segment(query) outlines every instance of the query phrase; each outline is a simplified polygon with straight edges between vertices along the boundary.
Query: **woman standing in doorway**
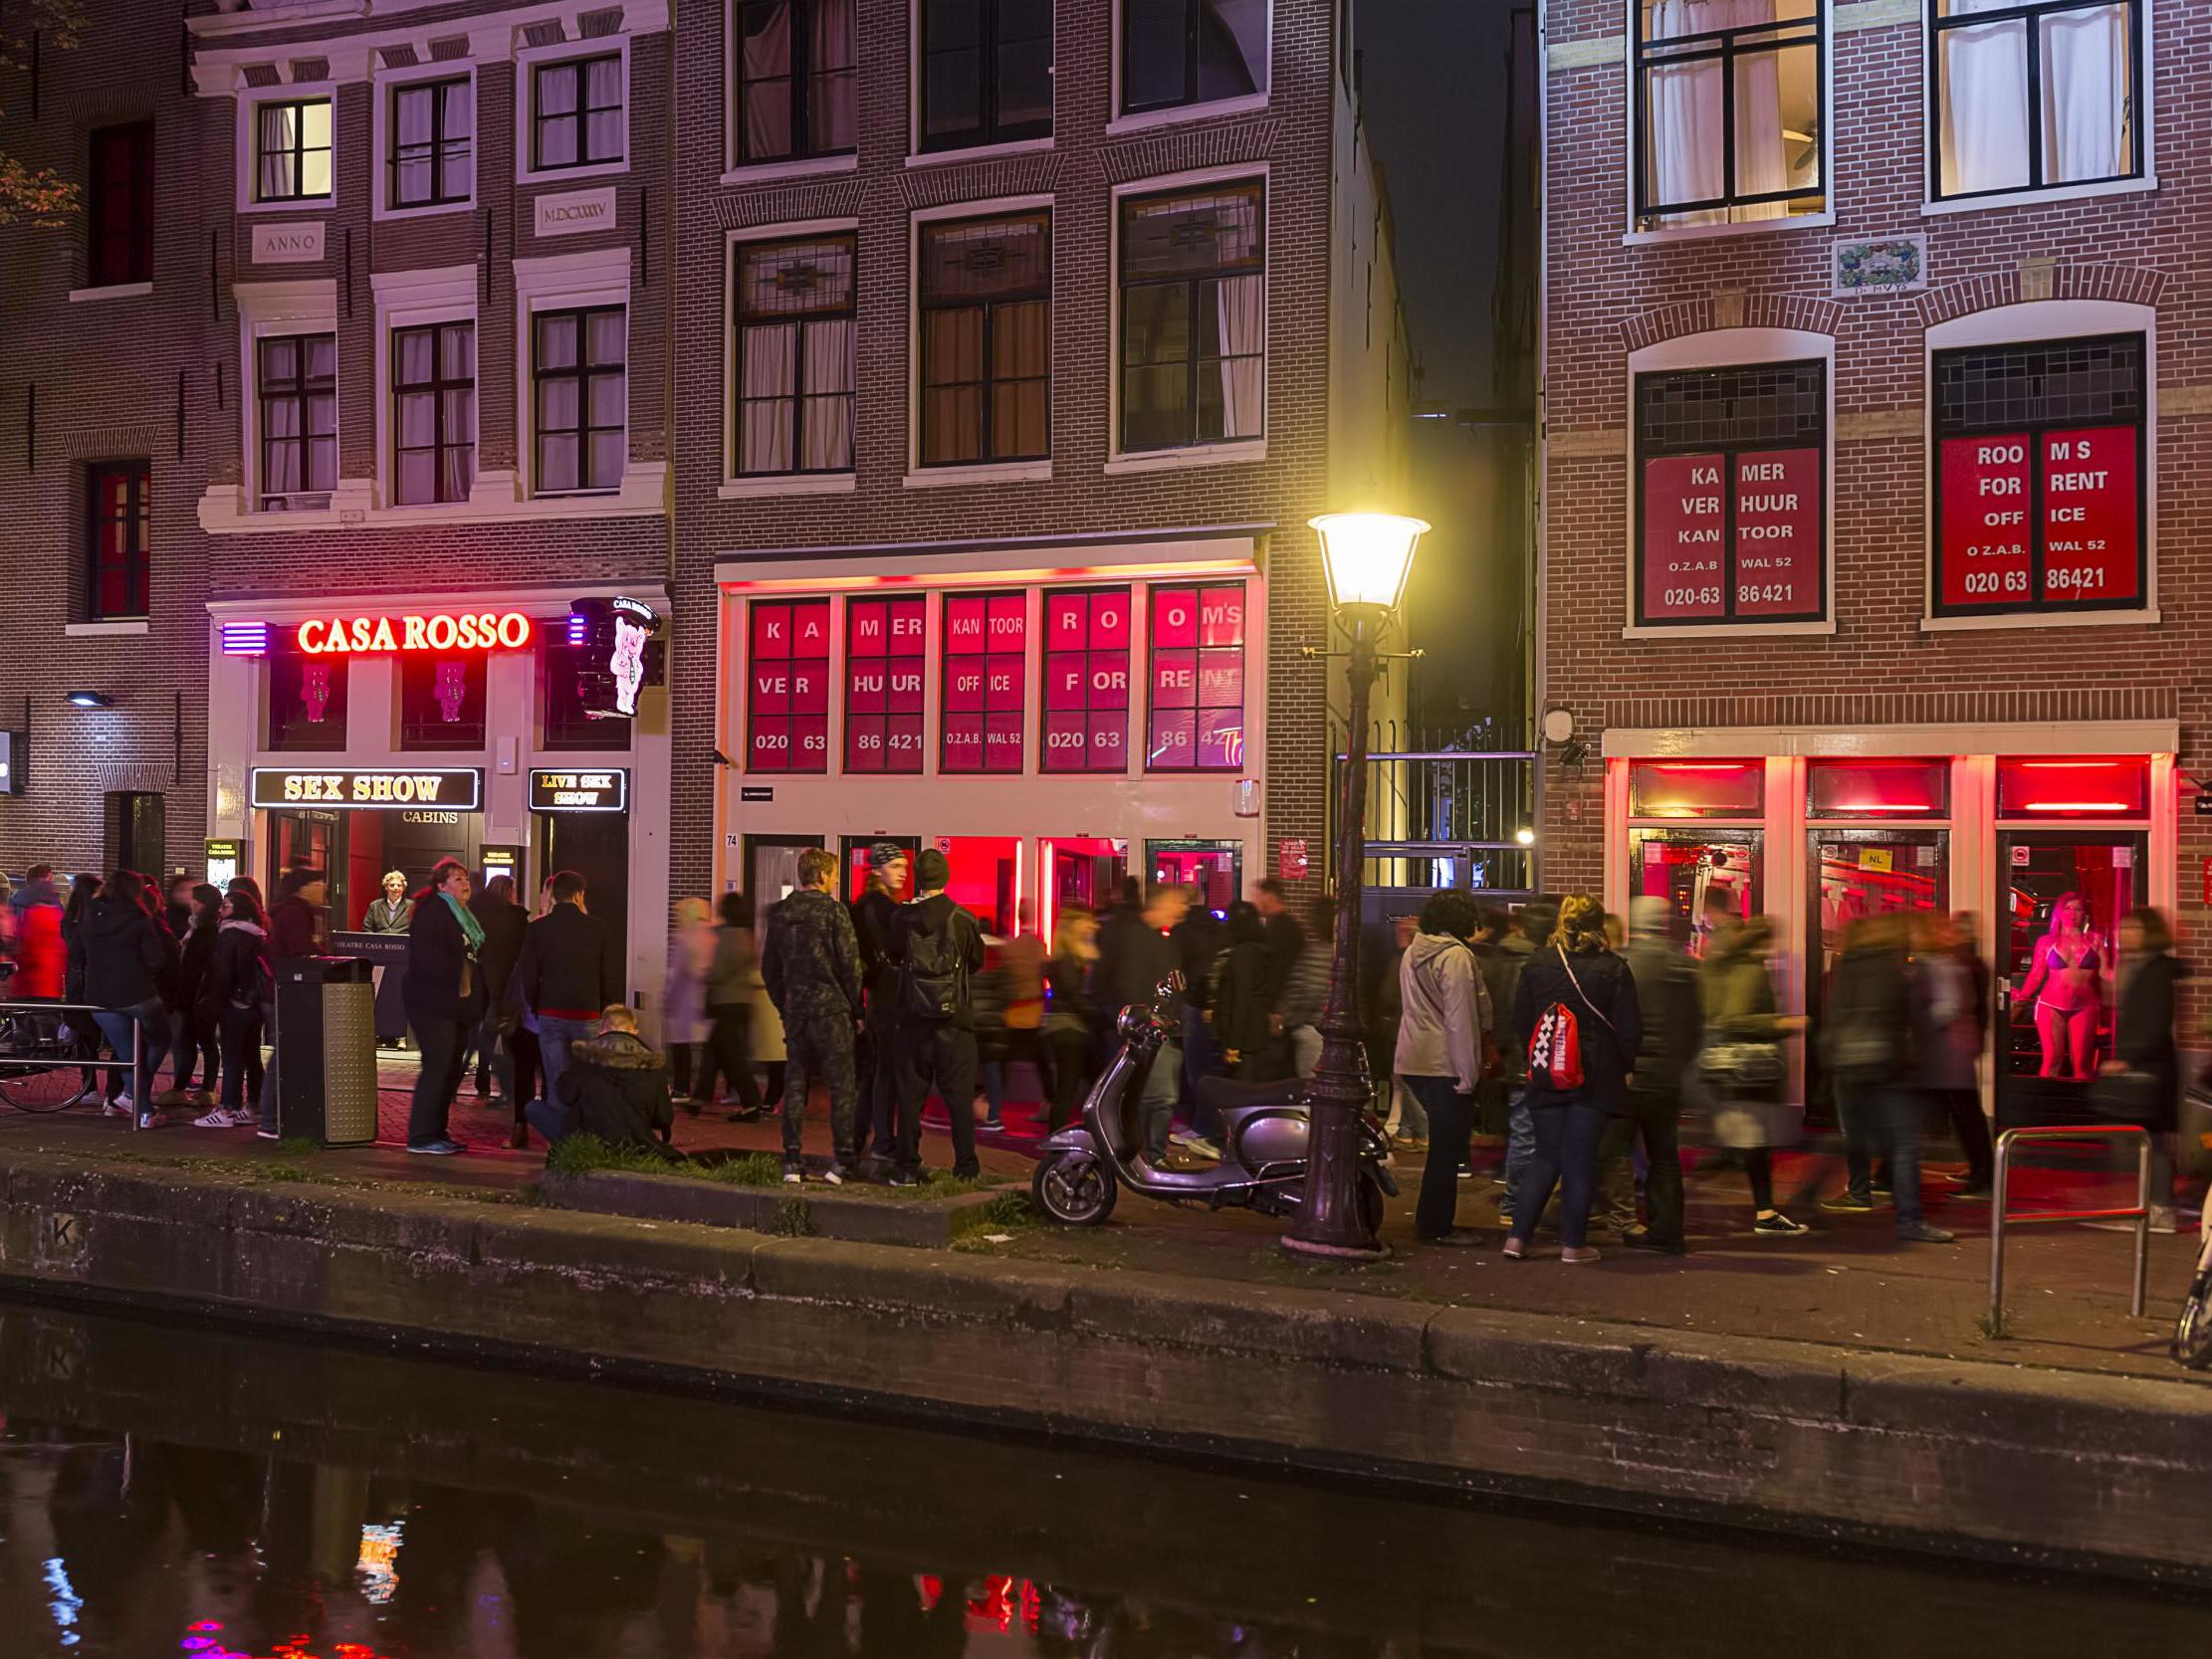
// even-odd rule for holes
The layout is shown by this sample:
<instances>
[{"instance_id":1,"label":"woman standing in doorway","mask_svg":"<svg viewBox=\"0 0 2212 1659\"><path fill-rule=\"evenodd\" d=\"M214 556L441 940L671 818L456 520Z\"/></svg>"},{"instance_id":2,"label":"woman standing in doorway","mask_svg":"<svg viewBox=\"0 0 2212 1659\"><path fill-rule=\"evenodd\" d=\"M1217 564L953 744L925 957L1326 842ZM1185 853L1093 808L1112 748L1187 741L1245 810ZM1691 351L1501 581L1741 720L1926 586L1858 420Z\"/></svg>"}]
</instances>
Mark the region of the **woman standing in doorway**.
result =
<instances>
[{"instance_id":1,"label":"woman standing in doorway","mask_svg":"<svg viewBox=\"0 0 2212 1659\"><path fill-rule=\"evenodd\" d=\"M383 875L380 895L366 907L361 930L368 933L401 937L409 933L415 903L406 891L406 876L397 869ZM379 1046L402 1047L406 1035L404 1012L395 982L387 990L387 981L397 980L384 964L375 965L372 974L376 1037Z\"/></svg>"},{"instance_id":2,"label":"woman standing in doorway","mask_svg":"<svg viewBox=\"0 0 2212 1659\"><path fill-rule=\"evenodd\" d=\"M2031 968L2019 996L2020 1003L2032 1003L2042 1053L2041 1078L2086 1081L2097 1073L2096 1046L2102 1002L2101 971L2103 964L2086 901L2080 892L2062 893L2053 906L2049 931L2036 946Z\"/></svg>"}]
</instances>

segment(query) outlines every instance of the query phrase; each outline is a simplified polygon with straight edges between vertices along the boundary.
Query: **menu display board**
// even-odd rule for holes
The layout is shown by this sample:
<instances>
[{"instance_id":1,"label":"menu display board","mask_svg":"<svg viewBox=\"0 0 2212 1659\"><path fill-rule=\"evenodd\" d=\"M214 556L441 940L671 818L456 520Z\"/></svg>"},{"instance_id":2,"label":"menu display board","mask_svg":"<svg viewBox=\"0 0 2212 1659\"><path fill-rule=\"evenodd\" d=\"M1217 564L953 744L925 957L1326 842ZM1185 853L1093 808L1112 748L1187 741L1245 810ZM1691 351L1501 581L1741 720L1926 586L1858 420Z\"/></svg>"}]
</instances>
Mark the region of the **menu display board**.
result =
<instances>
[{"instance_id":1,"label":"menu display board","mask_svg":"<svg viewBox=\"0 0 2212 1659\"><path fill-rule=\"evenodd\" d=\"M1644 461L1640 620L1646 623L1719 623L1737 619L1816 620L1823 614L1823 452L1818 446L1659 456Z\"/></svg>"},{"instance_id":2,"label":"menu display board","mask_svg":"<svg viewBox=\"0 0 2212 1659\"><path fill-rule=\"evenodd\" d=\"M922 740L926 598L919 594L885 598L855 598L848 601L847 616L844 770L863 773L918 773L923 769Z\"/></svg>"},{"instance_id":3,"label":"menu display board","mask_svg":"<svg viewBox=\"0 0 2212 1659\"><path fill-rule=\"evenodd\" d=\"M944 600L944 665L941 769L947 773L1020 772L1025 712L1023 665L1027 615L1025 593L952 594Z\"/></svg>"},{"instance_id":4,"label":"menu display board","mask_svg":"<svg viewBox=\"0 0 2212 1659\"><path fill-rule=\"evenodd\" d=\"M1047 592L1044 597L1044 672L1041 770L1049 772L1126 771L1128 763L1132 592L1126 588Z\"/></svg>"},{"instance_id":5,"label":"menu display board","mask_svg":"<svg viewBox=\"0 0 2212 1659\"><path fill-rule=\"evenodd\" d=\"M820 773L828 770L827 729L830 611L828 599L755 600L750 609L750 629L747 768L752 771Z\"/></svg>"},{"instance_id":6,"label":"menu display board","mask_svg":"<svg viewBox=\"0 0 2212 1659\"><path fill-rule=\"evenodd\" d=\"M1938 608L1957 612L2034 610L2053 606L2137 604L2141 601L2139 431L2130 425L1950 438L1940 441L1936 589Z\"/></svg>"},{"instance_id":7,"label":"menu display board","mask_svg":"<svg viewBox=\"0 0 2212 1659\"><path fill-rule=\"evenodd\" d=\"M1150 591L1149 714L1146 769L1152 771L1236 770L1244 758L1243 685L1245 594L1239 583L1211 586L1154 586Z\"/></svg>"}]
</instances>

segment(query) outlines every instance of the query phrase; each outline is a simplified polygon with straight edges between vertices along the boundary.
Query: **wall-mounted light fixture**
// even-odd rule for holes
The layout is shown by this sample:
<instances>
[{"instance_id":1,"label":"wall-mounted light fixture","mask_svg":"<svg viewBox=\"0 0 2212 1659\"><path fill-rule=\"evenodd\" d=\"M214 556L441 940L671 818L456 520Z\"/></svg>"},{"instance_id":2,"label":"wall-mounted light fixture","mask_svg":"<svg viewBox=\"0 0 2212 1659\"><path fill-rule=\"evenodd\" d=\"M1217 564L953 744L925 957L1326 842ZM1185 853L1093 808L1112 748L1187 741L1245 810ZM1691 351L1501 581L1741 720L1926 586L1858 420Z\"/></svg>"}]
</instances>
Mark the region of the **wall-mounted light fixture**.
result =
<instances>
[{"instance_id":1,"label":"wall-mounted light fixture","mask_svg":"<svg viewBox=\"0 0 2212 1659\"><path fill-rule=\"evenodd\" d=\"M105 709L112 706L114 702L112 695L93 690L75 690L66 693L66 701L74 707L92 709Z\"/></svg>"}]
</instances>

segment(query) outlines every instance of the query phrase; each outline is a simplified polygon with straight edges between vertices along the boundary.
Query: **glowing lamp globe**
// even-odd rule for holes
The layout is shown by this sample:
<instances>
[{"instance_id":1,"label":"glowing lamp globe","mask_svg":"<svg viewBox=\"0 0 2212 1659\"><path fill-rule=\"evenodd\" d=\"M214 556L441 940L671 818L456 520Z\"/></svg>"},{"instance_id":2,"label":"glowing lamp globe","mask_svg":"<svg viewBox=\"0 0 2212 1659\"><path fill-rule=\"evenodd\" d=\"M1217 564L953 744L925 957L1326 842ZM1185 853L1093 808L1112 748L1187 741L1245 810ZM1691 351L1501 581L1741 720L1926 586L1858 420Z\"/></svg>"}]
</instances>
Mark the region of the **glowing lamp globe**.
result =
<instances>
[{"instance_id":1,"label":"glowing lamp globe","mask_svg":"<svg viewBox=\"0 0 2212 1659\"><path fill-rule=\"evenodd\" d=\"M1317 516L1307 522L1320 535L1329 594L1333 607L1370 606L1389 611L1397 609L1404 592L1418 539L1432 526L1421 518L1382 513L1345 513Z\"/></svg>"}]
</instances>

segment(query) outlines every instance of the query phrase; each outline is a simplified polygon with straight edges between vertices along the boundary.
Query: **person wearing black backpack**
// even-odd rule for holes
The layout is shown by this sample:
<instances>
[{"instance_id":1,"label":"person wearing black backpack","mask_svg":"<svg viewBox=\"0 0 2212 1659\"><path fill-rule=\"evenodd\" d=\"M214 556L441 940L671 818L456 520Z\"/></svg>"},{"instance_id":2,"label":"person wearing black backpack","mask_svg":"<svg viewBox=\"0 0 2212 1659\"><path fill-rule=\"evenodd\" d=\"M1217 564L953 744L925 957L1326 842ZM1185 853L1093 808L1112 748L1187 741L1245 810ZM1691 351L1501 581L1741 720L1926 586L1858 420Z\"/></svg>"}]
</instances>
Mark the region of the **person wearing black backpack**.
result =
<instances>
[{"instance_id":1,"label":"person wearing black backpack","mask_svg":"<svg viewBox=\"0 0 2212 1659\"><path fill-rule=\"evenodd\" d=\"M978 1060L971 984L986 962L981 925L945 893L951 870L946 854L931 847L914 860L918 898L897 908L884 940L884 958L897 970L897 1041L894 1051L898 1092L898 1137L892 1185L913 1185L921 1179L920 1137L923 1105L933 1083L951 1118L956 1177L971 1178L981 1173L976 1151L974 1104Z\"/></svg>"},{"instance_id":2,"label":"person wearing black backpack","mask_svg":"<svg viewBox=\"0 0 2212 1659\"><path fill-rule=\"evenodd\" d=\"M1527 1101L1536 1144L1514 1193L1513 1220L1502 1252L1508 1259L1523 1259L1553 1194L1559 1188L1562 1261L1571 1264L1596 1262L1600 1253L1586 1242L1602 1143L1612 1119L1628 1113L1628 1078L1642 1045L1642 1022L1636 986L1627 964L1607 947L1603 905L1590 895L1571 895L1562 902L1551 939L1528 958L1516 987L1515 1030L1527 1049Z\"/></svg>"}]
</instances>

